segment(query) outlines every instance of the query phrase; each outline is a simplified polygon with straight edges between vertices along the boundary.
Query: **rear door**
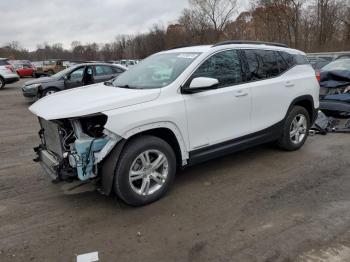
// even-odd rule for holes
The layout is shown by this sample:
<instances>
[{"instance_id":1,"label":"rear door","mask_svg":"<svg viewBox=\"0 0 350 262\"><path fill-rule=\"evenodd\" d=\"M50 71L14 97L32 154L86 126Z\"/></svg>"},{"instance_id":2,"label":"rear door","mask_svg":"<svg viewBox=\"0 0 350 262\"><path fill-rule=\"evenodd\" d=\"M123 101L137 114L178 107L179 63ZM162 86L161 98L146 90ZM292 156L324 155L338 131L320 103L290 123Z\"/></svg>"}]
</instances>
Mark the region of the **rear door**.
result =
<instances>
[{"instance_id":1,"label":"rear door","mask_svg":"<svg viewBox=\"0 0 350 262\"><path fill-rule=\"evenodd\" d=\"M83 86L83 80L85 68L85 66L81 66L83 67L78 67L78 68L74 70L66 76L65 83L65 89L68 89Z\"/></svg>"},{"instance_id":2,"label":"rear door","mask_svg":"<svg viewBox=\"0 0 350 262\"><path fill-rule=\"evenodd\" d=\"M294 92L290 89L295 84L283 75L288 68L287 64L283 59L279 52L271 50L265 50L251 49L249 50L243 50L247 63L247 81L249 81L251 86L252 108L252 132L257 132L273 126L283 120L290 103L291 92Z\"/></svg>"},{"instance_id":3,"label":"rear door","mask_svg":"<svg viewBox=\"0 0 350 262\"><path fill-rule=\"evenodd\" d=\"M95 78L95 83L104 82L110 80L116 76L115 72L111 66L103 65L96 65L95 68L95 73L94 80Z\"/></svg>"}]
</instances>

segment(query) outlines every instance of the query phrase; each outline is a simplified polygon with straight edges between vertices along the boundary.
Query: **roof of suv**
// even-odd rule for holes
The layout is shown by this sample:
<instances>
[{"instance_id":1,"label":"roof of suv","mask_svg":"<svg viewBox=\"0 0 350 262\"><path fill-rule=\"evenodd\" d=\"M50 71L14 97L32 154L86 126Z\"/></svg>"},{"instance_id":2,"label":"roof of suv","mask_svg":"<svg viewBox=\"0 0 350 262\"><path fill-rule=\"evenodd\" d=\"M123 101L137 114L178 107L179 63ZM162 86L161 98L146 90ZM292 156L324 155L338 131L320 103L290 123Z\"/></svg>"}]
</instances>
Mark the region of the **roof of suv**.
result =
<instances>
[{"instance_id":1,"label":"roof of suv","mask_svg":"<svg viewBox=\"0 0 350 262\"><path fill-rule=\"evenodd\" d=\"M235 48L240 49L244 48L253 49L265 49L282 51L286 51L293 54L304 54L302 51L282 46L276 45L272 43L271 44L265 43L256 43L258 44L250 43L226 43L228 44L210 45L205 45L193 46L176 48L164 51L164 53L172 53L185 52L183 53L191 52L195 53L196 52L202 53L210 51L211 49L216 50L222 50L228 48Z\"/></svg>"}]
</instances>

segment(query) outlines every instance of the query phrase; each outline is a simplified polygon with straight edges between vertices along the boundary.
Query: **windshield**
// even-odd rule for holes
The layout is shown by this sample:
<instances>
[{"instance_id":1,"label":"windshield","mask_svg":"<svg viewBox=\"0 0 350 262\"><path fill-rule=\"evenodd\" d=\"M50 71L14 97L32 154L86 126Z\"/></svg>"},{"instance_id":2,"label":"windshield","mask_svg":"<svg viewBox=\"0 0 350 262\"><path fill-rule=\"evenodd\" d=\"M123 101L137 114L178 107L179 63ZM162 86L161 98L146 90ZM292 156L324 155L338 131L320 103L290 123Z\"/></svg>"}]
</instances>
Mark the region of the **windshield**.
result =
<instances>
[{"instance_id":1,"label":"windshield","mask_svg":"<svg viewBox=\"0 0 350 262\"><path fill-rule=\"evenodd\" d=\"M153 55L136 65L129 70L122 74L113 82L113 86L118 87L130 88L139 89L144 89L161 88L166 86L170 84L177 79L178 76L198 57L200 53L165 53Z\"/></svg>"},{"instance_id":2,"label":"windshield","mask_svg":"<svg viewBox=\"0 0 350 262\"><path fill-rule=\"evenodd\" d=\"M344 71L350 71L350 59L340 59L342 60L337 60L327 65L320 70L324 71L337 71L335 70Z\"/></svg>"}]
</instances>

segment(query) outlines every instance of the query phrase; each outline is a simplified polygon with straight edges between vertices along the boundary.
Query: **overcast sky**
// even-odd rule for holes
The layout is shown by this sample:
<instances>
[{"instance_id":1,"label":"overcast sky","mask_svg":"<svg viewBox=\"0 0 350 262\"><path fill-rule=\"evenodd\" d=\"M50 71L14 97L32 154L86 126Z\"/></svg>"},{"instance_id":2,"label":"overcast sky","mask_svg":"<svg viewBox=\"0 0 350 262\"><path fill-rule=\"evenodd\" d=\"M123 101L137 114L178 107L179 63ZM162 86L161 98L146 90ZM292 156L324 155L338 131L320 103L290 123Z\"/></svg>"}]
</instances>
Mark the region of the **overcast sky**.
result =
<instances>
[{"instance_id":1,"label":"overcast sky","mask_svg":"<svg viewBox=\"0 0 350 262\"><path fill-rule=\"evenodd\" d=\"M71 41L78 40L84 43L95 42L100 43L111 42L118 34L134 34L147 31L156 23L162 23L166 26L170 22L174 22L185 7L188 7L188 0L29 0L0 0L0 47L11 41L16 41L20 42L21 46L30 50L34 50L37 44L46 42L50 44L61 42L65 48L70 48Z\"/></svg>"}]
</instances>

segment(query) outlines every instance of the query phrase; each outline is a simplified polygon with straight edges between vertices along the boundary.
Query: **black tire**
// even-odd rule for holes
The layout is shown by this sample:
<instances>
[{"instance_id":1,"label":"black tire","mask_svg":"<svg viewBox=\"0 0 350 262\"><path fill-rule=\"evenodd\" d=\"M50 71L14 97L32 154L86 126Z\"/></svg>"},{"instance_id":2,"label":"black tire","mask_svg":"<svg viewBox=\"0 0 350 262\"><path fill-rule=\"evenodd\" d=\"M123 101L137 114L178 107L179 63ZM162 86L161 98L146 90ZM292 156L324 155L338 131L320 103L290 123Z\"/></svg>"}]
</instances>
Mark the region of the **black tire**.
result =
<instances>
[{"instance_id":1,"label":"black tire","mask_svg":"<svg viewBox=\"0 0 350 262\"><path fill-rule=\"evenodd\" d=\"M176 171L176 157L174 152L168 143L161 139L156 137L147 135L135 138L126 144L120 156L115 173L114 185L114 189L118 197L128 204L134 206L141 206L149 204L161 198L169 189L173 182ZM139 155L148 150L157 150L164 154L168 162L168 174L162 186L151 195L142 195L135 192L132 187L129 181L129 173L132 165Z\"/></svg>"},{"instance_id":2,"label":"black tire","mask_svg":"<svg viewBox=\"0 0 350 262\"><path fill-rule=\"evenodd\" d=\"M53 70L50 70L47 72L49 76L51 76L55 74Z\"/></svg>"},{"instance_id":3,"label":"black tire","mask_svg":"<svg viewBox=\"0 0 350 262\"><path fill-rule=\"evenodd\" d=\"M308 112L304 107L298 106L294 106L290 111L284 124L282 137L278 140L278 146L282 149L288 151L295 151L300 149L305 143L309 134L310 126L310 117ZM300 115L302 115L305 117L307 125L305 132L305 135L301 141L297 143L293 143L291 136L290 132L291 134L292 123L295 118Z\"/></svg>"},{"instance_id":4,"label":"black tire","mask_svg":"<svg viewBox=\"0 0 350 262\"><path fill-rule=\"evenodd\" d=\"M41 98L42 97L44 97L50 94L59 92L59 90L55 88L48 88L46 89L42 92Z\"/></svg>"},{"instance_id":5,"label":"black tire","mask_svg":"<svg viewBox=\"0 0 350 262\"><path fill-rule=\"evenodd\" d=\"M0 78L0 89L4 88L5 84L5 80L1 77Z\"/></svg>"}]
</instances>

